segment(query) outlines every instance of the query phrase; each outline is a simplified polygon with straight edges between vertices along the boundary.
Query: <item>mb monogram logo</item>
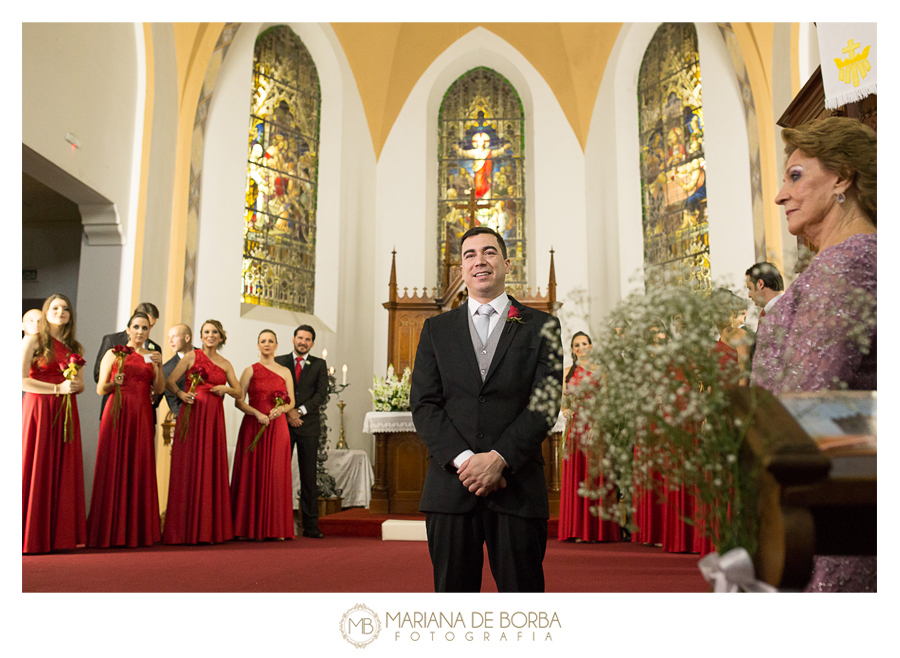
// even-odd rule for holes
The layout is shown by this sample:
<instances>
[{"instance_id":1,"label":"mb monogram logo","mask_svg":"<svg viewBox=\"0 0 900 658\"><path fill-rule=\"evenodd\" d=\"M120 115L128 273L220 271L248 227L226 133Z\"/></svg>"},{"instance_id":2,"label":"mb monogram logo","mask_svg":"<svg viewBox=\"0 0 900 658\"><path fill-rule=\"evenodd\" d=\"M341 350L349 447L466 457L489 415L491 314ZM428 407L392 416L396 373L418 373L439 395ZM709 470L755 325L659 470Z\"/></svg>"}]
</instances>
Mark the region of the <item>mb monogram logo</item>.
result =
<instances>
[{"instance_id":1,"label":"mb monogram logo","mask_svg":"<svg viewBox=\"0 0 900 658\"><path fill-rule=\"evenodd\" d=\"M340 628L344 639L358 648L363 648L375 640L381 630L381 623L377 614L366 606L362 604L357 604L343 615L340 624Z\"/></svg>"}]
</instances>

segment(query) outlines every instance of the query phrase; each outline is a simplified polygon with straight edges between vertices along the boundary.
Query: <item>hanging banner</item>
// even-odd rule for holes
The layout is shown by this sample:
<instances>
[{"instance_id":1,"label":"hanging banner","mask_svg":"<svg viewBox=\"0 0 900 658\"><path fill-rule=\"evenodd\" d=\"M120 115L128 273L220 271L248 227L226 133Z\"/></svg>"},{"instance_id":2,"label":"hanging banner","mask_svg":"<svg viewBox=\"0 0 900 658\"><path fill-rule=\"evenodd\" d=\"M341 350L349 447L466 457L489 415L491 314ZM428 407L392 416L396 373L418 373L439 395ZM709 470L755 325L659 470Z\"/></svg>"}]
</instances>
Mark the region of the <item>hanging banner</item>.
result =
<instances>
[{"instance_id":1,"label":"hanging banner","mask_svg":"<svg viewBox=\"0 0 900 658\"><path fill-rule=\"evenodd\" d=\"M876 23L817 23L819 50L824 87L826 109L833 109L851 102L858 101L871 94L877 93L877 70Z\"/></svg>"}]
</instances>

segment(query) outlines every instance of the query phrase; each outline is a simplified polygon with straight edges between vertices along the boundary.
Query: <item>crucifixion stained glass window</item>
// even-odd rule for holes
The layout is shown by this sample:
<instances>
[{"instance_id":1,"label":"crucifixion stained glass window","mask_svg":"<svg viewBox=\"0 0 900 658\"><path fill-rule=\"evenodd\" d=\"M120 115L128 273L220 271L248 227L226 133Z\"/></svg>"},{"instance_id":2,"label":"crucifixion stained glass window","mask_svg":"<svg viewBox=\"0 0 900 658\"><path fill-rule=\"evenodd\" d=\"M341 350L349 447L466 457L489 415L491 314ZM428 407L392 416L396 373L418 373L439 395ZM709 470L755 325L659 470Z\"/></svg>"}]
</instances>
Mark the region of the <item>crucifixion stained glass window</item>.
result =
<instances>
[{"instance_id":1,"label":"crucifixion stained glass window","mask_svg":"<svg viewBox=\"0 0 900 658\"><path fill-rule=\"evenodd\" d=\"M275 26L258 36L255 47L250 119L244 228L243 273L243 302L286 309L310 314L314 312L317 177L319 145L320 88L315 64L299 37L286 26Z\"/></svg>"},{"instance_id":2,"label":"crucifixion stained glass window","mask_svg":"<svg viewBox=\"0 0 900 658\"><path fill-rule=\"evenodd\" d=\"M506 279L508 290L521 295L526 283L524 116L521 100L512 85L492 69L480 67L463 74L446 92L439 112L438 179L438 273L439 289L444 290L448 268L460 263L459 238L470 228L477 225L490 226L503 236L512 268Z\"/></svg>"},{"instance_id":3,"label":"crucifixion stained glass window","mask_svg":"<svg viewBox=\"0 0 900 658\"><path fill-rule=\"evenodd\" d=\"M705 291L710 286L709 249L704 147L704 129L700 72L696 30L692 24L663 24L656 32L643 57L638 84L644 248L644 262L653 266L671 267L688 265L693 283Z\"/></svg>"}]
</instances>

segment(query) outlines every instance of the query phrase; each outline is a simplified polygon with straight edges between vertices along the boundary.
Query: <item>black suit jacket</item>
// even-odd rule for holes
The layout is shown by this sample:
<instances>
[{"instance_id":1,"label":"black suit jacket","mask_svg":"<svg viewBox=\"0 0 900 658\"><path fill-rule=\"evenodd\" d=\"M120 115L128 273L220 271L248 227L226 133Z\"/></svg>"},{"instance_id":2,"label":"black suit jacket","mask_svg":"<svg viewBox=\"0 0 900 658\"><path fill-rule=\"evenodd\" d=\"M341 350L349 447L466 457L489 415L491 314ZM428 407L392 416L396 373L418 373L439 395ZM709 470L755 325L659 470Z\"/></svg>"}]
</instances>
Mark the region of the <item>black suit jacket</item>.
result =
<instances>
[{"instance_id":1,"label":"black suit jacket","mask_svg":"<svg viewBox=\"0 0 900 658\"><path fill-rule=\"evenodd\" d=\"M523 306L511 298L511 304L518 309L523 323L507 322L503 319L502 335L486 378L482 381L469 330L466 302L452 311L427 319L421 332L412 377L410 398L416 431L428 448L430 455L420 506L422 512L465 513L476 505L477 497L462 485L451 461L468 448L477 453L495 450L510 464L503 473L508 485L488 495L485 503L495 511L531 518L549 518L549 511L541 445L552 427L544 414L527 410L533 389L550 376L561 382L561 365L551 366L551 352L560 349L541 335L541 329L548 320L559 328L559 321L546 313ZM557 353L556 363L561 364L561 355Z\"/></svg>"},{"instance_id":2,"label":"black suit jacket","mask_svg":"<svg viewBox=\"0 0 900 658\"><path fill-rule=\"evenodd\" d=\"M101 341L101 345L95 363L93 375L95 383L99 383L100 366L102 359L108 350L118 345L127 345L129 339L126 331L122 331L117 333L105 335ZM161 352L160 346L148 339L146 344L146 348L153 351ZM101 419L109 394L103 396L100 409L100 415ZM158 406L159 399L157 399L154 409ZM154 413L154 422L155 420L155 411Z\"/></svg>"},{"instance_id":3,"label":"black suit jacket","mask_svg":"<svg viewBox=\"0 0 900 658\"><path fill-rule=\"evenodd\" d=\"M294 409L304 404L308 413L302 417L303 423L300 428L290 427L290 431L299 436L320 436L320 408L325 403L328 393L328 379L326 361L308 354L308 364L303 368L299 382L295 377L294 357L293 353L275 357L276 363L285 366L292 374L294 381Z\"/></svg>"},{"instance_id":4,"label":"black suit jacket","mask_svg":"<svg viewBox=\"0 0 900 658\"><path fill-rule=\"evenodd\" d=\"M174 394L165 389L164 394L170 410L176 418L183 402ZM162 368L164 378L168 378L180 361L180 358L177 353L164 364ZM176 383L180 389L184 389L185 378L183 375Z\"/></svg>"}]
</instances>

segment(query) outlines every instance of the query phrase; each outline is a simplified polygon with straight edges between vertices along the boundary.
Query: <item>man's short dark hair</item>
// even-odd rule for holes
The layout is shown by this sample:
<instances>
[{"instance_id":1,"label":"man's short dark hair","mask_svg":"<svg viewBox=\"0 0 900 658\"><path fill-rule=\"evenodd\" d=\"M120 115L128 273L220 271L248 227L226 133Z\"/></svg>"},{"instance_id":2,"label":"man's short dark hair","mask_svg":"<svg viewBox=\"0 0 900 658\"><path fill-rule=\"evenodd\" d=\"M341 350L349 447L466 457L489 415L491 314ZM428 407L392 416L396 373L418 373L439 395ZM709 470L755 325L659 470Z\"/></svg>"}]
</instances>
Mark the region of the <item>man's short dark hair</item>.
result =
<instances>
[{"instance_id":1,"label":"man's short dark hair","mask_svg":"<svg viewBox=\"0 0 900 658\"><path fill-rule=\"evenodd\" d=\"M460 253L462 253L462 246L467 238L480 234L490 234L496 237L497 240L500 247L503 259L507 259L507 249L504 241L501 235L496 231L486 226L476 226L466 231L460 239Z\"/></svg>"},{"instance_id":2,"label":"man's short dark hair","mask_svg":"<svg viewBox=\"0 0 900 658\"><path fill-rule=\"evenodd\" d=\"M134 313L144 313L158 320L160 316L158 308L152 303L148 302L143 302L138 305L135 309Z\"/></svg>"},{"instance_id":3,"label":"man's short dark hair","mask_svg":"<svg viewBox=\"0 0 900 658\"><path fill-rule=\"evenodd\" d=\"M774 265L768 262L760 262L755 264L745 272L754 286L759 279L763 281L765 287L777 292L785 289L782 275Z\"/></svg>"},{"instance_id":4,"label":"man's short dark hair","mask_svg":"<svg viewBox=\"0 0 900 658\"><path fill-rule=\"evenodd\" d=\"M308 325L300 325L295 331L293 335L295 338L300 331L305 331L311 334L313 340L314 342L316 338L316 334L315 330L312 326Z\"/></svg>"}]
</instances>

